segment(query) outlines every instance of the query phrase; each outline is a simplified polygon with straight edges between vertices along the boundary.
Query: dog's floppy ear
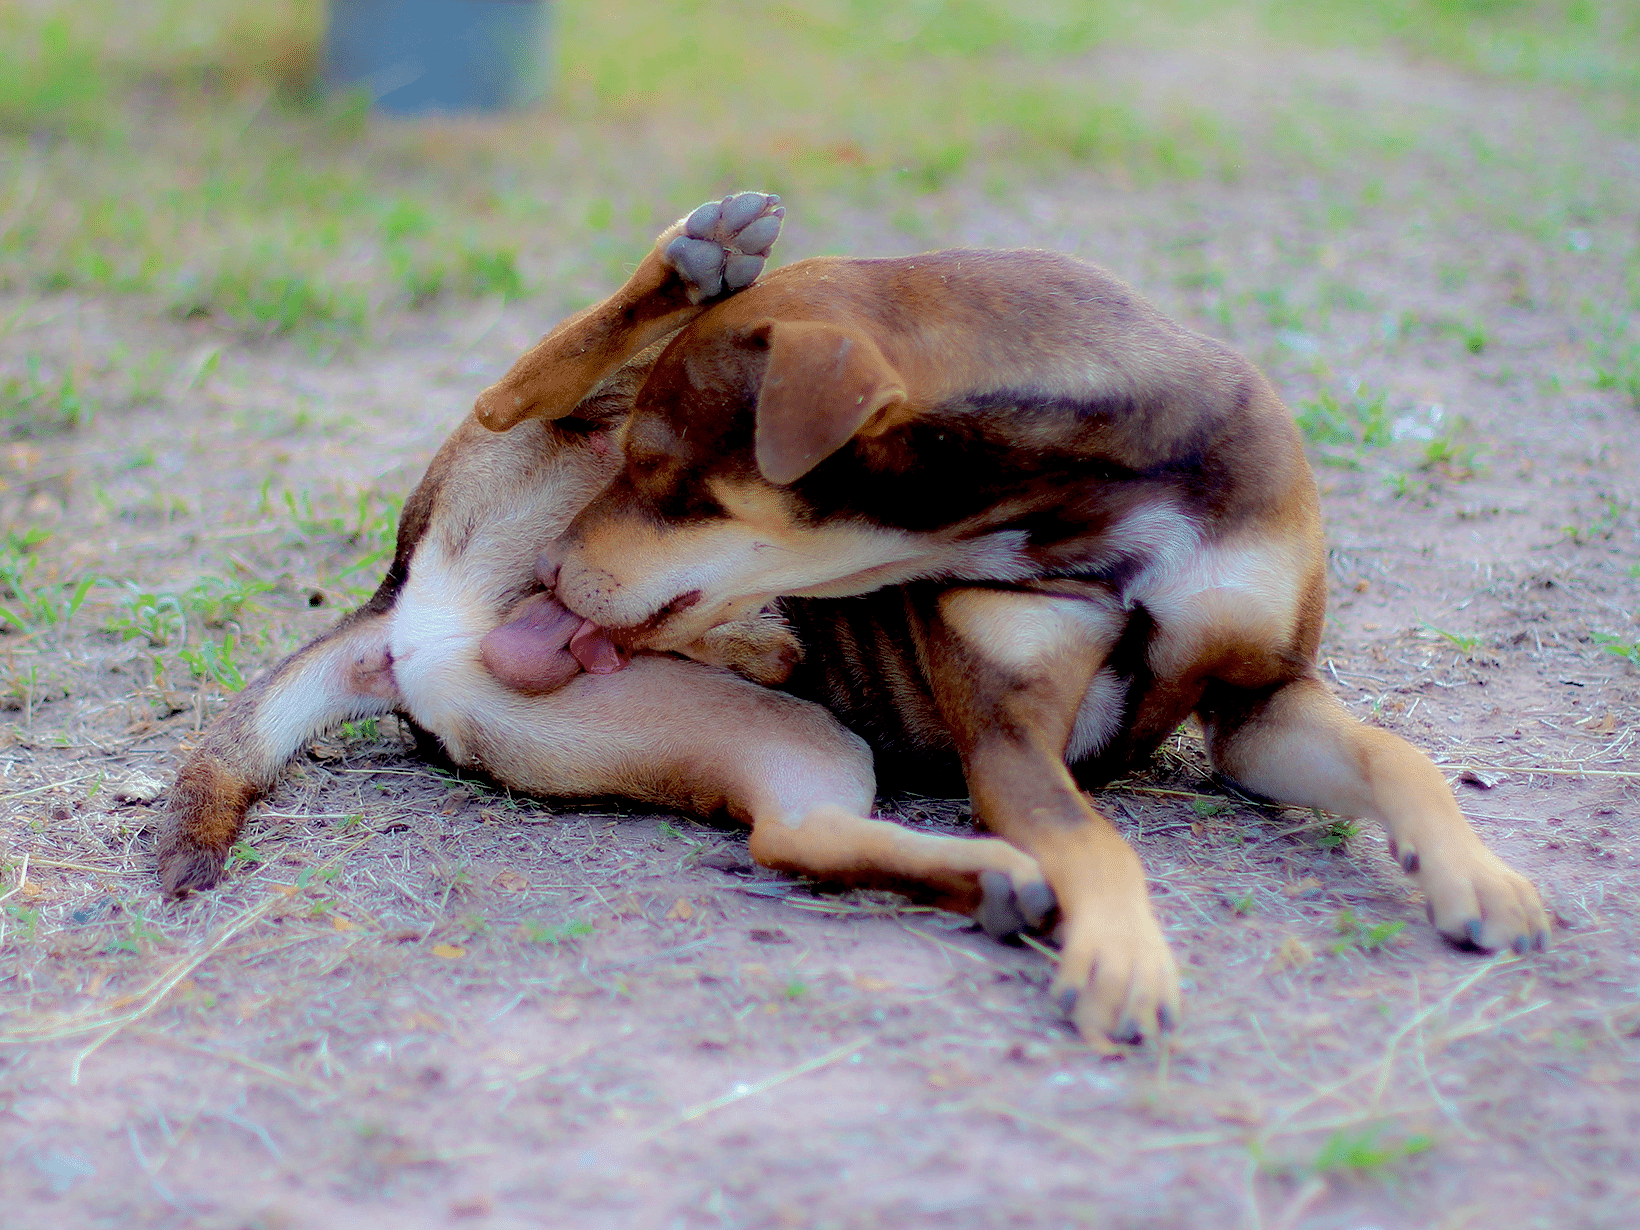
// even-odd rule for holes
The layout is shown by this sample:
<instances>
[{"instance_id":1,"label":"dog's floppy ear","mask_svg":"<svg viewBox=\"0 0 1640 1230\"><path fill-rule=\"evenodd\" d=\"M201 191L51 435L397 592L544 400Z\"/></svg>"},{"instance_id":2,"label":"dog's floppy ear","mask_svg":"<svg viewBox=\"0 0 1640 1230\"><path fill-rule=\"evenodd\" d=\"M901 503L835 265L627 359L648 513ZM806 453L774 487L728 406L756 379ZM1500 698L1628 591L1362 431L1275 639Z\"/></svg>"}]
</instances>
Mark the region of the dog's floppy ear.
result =
<instances>
[{"instance_id":1,"label":"dog's floppy ear","mask_svg":"<svg viewBox=\"0 0 1640 1230\"><path fill-rule=\"evenodd\" d=\"M756 408L755 445L758 470L772 484L792 483L859 434L878 434L901 420L893 411L904 406L907 397L903 378L886 360L874 342L862 332L825 322L781 321L759 326L752 336L767 342L769 357Z\"/></svg>"}]
</instances>

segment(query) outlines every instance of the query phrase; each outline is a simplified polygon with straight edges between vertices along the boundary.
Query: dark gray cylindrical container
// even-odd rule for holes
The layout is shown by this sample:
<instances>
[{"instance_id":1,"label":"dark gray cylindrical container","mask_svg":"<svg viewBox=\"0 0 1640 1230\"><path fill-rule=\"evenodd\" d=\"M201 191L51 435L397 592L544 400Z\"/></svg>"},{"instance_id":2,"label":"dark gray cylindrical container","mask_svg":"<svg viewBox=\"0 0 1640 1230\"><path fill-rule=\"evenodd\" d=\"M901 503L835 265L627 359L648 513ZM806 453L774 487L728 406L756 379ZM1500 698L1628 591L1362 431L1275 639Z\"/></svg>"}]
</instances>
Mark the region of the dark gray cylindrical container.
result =
<instances>
[{"instance_id":1,"label":"dark gray cylindrical container","mask_svg":"<svg viewBox=\"0 0 1640 1230\"><path fill-rule=\"evenodd\" d=\"M496 110L533 103L544 96L547 81L550 0L331 0L325 54L325 81L332 90L365 90L380 110L404 114L443 111Z\"/></svg>"}]
</instances>

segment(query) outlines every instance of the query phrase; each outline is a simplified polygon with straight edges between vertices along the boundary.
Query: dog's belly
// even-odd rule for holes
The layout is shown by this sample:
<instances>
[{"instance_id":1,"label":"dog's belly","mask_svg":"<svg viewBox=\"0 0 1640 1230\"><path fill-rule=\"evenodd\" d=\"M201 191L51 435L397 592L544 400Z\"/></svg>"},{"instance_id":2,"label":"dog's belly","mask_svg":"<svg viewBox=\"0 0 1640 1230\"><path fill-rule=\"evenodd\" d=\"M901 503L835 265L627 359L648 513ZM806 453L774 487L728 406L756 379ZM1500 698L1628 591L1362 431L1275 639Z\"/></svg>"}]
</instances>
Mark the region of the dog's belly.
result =
<instances>
[{"instance_id":1,"label":"dog's belly","mask_svg":"<svg viewBox=\"0 0 1640 1230\"><path fill-rule=\"evenodd\" d=\"M1149 537L1129 536L1152 548L1135 563L1130 555L1116 576L1064 577L1069 590L1080 588L1110 616L1111 649L1079 704L1065 758L1085 785L1107 781L1141 762L1193 712L1214 682L1257 689L1303 673L1312 657L1314 630L1307 600L1317 591L1319 563L1302 538L1205 543L1188 519L1167 509L1152 509ZM962 774L949 731L934 702L917 650L944 586L923 582L849 599L791 601L782 606L805 647L805 657L787 685L794 693L827 706L874 747L880 780L905 788L962 790ZM1025 645L1016 639L997 644L999 660L1015 656Z\"/></svg>"}]
</instances>

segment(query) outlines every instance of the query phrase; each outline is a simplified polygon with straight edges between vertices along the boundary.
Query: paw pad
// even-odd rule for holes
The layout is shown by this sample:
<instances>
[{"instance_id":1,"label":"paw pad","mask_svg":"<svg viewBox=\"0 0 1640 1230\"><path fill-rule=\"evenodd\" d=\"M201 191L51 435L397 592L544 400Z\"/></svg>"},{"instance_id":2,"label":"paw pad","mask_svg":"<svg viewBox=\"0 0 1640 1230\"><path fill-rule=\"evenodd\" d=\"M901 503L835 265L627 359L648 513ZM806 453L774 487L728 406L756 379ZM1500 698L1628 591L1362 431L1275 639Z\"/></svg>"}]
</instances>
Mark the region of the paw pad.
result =
<instances>
[{"instance_id":1,"label":"paw pad","mask_svg":"<svg viewBox=\"0 0 1640 1230\"><path fill-rule=\"evenodd\" d=\"M745 191L698 207L686 218L683 234L672 240L663 253L666 260L690 287L690 299L697 303L750 285L760 274L780 230L784 214L777 195Z\"/></svg>"}]
</instances>

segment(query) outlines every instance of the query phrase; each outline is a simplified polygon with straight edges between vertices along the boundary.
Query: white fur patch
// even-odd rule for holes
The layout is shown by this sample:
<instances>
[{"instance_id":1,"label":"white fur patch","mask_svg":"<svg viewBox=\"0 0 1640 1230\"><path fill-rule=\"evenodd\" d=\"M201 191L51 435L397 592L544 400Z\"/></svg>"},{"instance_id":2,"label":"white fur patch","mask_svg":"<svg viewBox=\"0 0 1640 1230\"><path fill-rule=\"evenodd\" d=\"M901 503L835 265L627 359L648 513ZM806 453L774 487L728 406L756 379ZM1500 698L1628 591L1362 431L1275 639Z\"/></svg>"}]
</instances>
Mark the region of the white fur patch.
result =
<instances>
[{"instance_id":1,"label":"white fur patch","mask_svg":"<svg viewBox=\"0 0 1640 1230\"><path fill-rule=\"evenodd\" d=\"M385 647L388 631L384 624L374 623L331 641L304 659L295 678L284 680L269 690L256 710L254 746L265 756L270 767L281 765L333 722L389 713L394 707L390 699L360 694L353 689L352 667L360 655L377 654Z\"/></svg>"},{"instance_id":2,"label":"white fur patch","mask_svg":"<svg viewBox=\"0 0 1640 1230\"><path fill-rule=\"evenodd\" d=\"M1273 645L1289 636L1296 617L1304 574L1296 552L1277 540L1246 543L1197 544L1189 552L1165 551L1128 586L1122 596L1125 606L1143 605L1157 622L1159 633L1152 650L1152 668L1163 674L1198 653L1204 641L1216 633L1235 637L1255 645Z\"/></svg>"},{"instance_id":3,"label":"white fur patch","mask_svg":"<svg viewBox=\"0 0 1640 1230\"><path fill-rule=\"evenodd\" d=\"M1120 729L1125 711L1128 682L1107 666L1096 673L1080 705L1066 753L1066 761L1073 764L1103 751Z\"/></svg>"}]
</instances>

